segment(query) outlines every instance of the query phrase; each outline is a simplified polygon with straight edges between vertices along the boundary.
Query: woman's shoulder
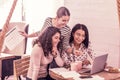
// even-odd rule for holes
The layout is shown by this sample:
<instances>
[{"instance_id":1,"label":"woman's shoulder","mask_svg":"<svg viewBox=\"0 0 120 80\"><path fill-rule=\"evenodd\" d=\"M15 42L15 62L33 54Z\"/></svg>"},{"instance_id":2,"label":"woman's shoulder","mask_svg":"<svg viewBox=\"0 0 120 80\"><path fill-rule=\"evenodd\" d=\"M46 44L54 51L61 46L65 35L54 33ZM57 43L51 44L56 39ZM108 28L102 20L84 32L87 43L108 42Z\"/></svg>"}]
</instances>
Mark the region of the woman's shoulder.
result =
<instances>
[{"instance_id":1,"label":"woman's shoulder","mask_svg":"<svg viewBox=\"0 0 120 80\"><path fill-rule=\"evenodd\" d=\"M36 50L42 49L42 48L41 44L38 44L38 43L34 45L33 48L34 49L38 49Z\"/></svg>"},{"instance_id":2,"label":"woman's shoulder","mask_svg":"<svg viewBox=\"0 0 120 80\"><path fill-rule=\"evenodd\" d=\"M51 17L47 17L45 20L45 21L49 22L47 21L52 21L52 18Z\"/></svg>"},{"instance_id":3,"label":"woman's shoulder","mask_svg":"<svg viewBox=\"0 0 120 80\"><path fill-rule=\"evenodd\" d=\"M43 49L41 45L40 44L36 44L33 46L32 53L37 54L43 52Z\"/></svg>"},{"instance_id":4,"label":"woman's shoulder","mask_svg":"<svg viewBox=\"0 0 120 80\"><path fill-rule=\"evenodd\" d=\"M64 27L69 30L71 30L71 28L67 25Z\"/></svg>"},{"instance_id":5,"label":"woman's shoulder","mask_svg":"<svg viewBox=\"0 0 120 80\"><path fill-rule=\"evenodd\" d=\"M44 53L43 52L43 48L37 44L36 43L33 47L31 54L31 57L36 59L40 59L40 57L42 57Z\"/></svg>"},{"instance_id":6,"label":"woman's shoulder","mask_svg":"<svg viewBox=\"0 0 120 80\"><path fill-rule=\"evenodd\" d=\"M61 28L61 31L66 33L70 32L69 33L71 32L71 28L70 27L66 25L65 27Z\"/></svg>"}]
</instances>

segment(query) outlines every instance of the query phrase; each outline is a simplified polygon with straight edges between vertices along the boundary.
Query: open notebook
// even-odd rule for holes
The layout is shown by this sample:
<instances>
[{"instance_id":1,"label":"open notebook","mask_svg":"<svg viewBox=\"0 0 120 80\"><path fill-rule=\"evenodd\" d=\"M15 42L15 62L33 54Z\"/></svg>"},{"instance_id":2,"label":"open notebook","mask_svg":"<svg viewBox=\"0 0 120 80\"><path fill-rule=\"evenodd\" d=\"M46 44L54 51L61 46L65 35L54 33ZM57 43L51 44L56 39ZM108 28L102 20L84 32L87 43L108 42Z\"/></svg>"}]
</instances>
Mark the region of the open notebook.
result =
<instances>
[{"instance_id":1,"label":"open notebook","mask_svg":"<svg viewBox=\"0 0 120 80\"><path fill-rule=\"evenodd\" d=\"M60 80L64 80L62 79L65 78L65 80L69 79L70 80L104 80L104 78L99 76L100 75L94 75L90 78L81 78L82 75L78 73L75 71L69 71L68 69L64 68L53 68L48 70L50 70L50 71L54 72L54 75L56 75L56 78L61 76L64 78L59 79L61 78L58 79ZM50 72L50 74L51 74L51 73ZM54 77L55 79L55 76Z\"/></svg>"}]
</instances>

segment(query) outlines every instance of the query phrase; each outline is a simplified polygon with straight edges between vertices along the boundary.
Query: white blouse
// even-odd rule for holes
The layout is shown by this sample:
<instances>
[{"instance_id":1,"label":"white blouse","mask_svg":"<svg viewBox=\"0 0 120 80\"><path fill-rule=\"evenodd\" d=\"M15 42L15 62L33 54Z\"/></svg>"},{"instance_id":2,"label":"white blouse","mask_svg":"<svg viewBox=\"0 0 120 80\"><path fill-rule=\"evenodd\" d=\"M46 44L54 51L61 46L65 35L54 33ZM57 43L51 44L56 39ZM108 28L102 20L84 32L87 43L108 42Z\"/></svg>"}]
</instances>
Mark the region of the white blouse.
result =
<instances>
[{"instance_id":1,"label":"white blouse","mask_svg":"<svg viewBox=\"0 0 120 80\"><path fill-rule=\"evenodd\" d=\"M90 44L89 44L88 48L85 48L84 44L81 44L78 50L82 51L83 54L79 55L80 56L73 54L67 54L65 51L62 55L62 57L65 63L68 65L72 62L77 61L84 61L85 60L89 57L92 59L94 59L94 54ZM71 47L75 49L74 44L72 42Z\"/></svg>"}]
</instances>

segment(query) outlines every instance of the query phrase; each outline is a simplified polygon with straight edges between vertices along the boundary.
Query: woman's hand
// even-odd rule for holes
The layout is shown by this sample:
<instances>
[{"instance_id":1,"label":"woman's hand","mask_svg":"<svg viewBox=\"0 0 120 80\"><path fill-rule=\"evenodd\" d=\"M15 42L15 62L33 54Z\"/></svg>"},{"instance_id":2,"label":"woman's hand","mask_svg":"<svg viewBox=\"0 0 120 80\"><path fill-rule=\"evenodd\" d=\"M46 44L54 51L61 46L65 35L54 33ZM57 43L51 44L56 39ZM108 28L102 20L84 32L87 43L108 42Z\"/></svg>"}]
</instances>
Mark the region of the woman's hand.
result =
<instances>
[{"instance_id":1,"label":"woman's hand","mask_svg":"<svg viewBox=\"0 0 120 80\"><path fill-rule=\"evenodd\" d=\"M66 50L66 51L68 54L72 54L73 52L73 47L72 49L71 47Z\"/></svg>"},{"instance_id":2,"label":"woman's hand","mask_svg":"<svg viewBox=\"0 0 120 80\"><path fill-rule=\"evenodd\" d=\"M79 50L74 50L76 49L69 47L71 48L68 48L66 52L69 54L74 54L78 56L82 54L83 54L83 52Z\"/></svg>"},{"instance_id":3,"label":"woman's hand","mask_svg":"<svg viewBox=\"0 0 120 80\"><path fill-rule=\"evenodd\" d=\"M57 57L57 53L58 51L56 46L54 46L52 50L52 54L54 58Z\"/></svg>"},{"instance_id":4,"label":"woman's hand","mask_svg":"<svg viewBox=\"0 0 120 80\"><path fill-rule=\"evenodd\" d=\"M83 65L87 65L91 64L89 60L88 61L87 59L83 61L82 64Z\"/></svg>"},{"instance_id":5,"label":"woman's hand","mask_svg":"<svg viewBox=\"0 0 120 80\"><path fill-rule=\"evenodd\" d=\"M25 36L23 37L28 37L28 34L27 33L23 31L19 31L20 35Z\"/></svg>"},{"instance_id":6,"label":"woman's hand","mask_svg":"<svg viewBox=\"0 0 120 80\"><path fill-rule=\"evenodd\" d=\"M79 50L74 50L73 53L78 56L83 54L83 52Z\"/></svg>"}]
</instances>

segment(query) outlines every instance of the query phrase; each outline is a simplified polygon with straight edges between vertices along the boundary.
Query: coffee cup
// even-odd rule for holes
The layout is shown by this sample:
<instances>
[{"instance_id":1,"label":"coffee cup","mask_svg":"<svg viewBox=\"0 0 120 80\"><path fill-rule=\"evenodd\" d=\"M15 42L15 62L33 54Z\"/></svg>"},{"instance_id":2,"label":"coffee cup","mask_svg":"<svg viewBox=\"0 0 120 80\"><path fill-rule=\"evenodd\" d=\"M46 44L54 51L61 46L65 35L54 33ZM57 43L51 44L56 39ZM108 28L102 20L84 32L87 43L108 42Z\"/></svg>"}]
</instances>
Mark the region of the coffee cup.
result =
<instances>
[{"instance_id":1,"label":"coffee cup","mask_svg":"<svg viewBox=\"0 0 120 80\"><path fill-rule=\"evenodd\" d=\"M76 62L72 62L70 65L71 67L71 71L75 71L78 72L82 67L82 61L74 61Z\"/></svg>"}]
</instances>

